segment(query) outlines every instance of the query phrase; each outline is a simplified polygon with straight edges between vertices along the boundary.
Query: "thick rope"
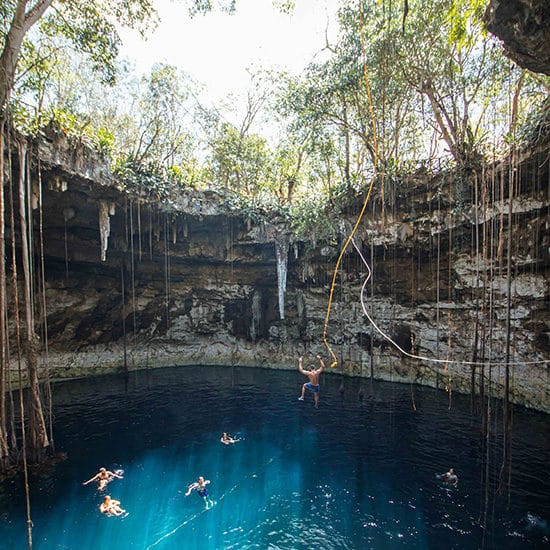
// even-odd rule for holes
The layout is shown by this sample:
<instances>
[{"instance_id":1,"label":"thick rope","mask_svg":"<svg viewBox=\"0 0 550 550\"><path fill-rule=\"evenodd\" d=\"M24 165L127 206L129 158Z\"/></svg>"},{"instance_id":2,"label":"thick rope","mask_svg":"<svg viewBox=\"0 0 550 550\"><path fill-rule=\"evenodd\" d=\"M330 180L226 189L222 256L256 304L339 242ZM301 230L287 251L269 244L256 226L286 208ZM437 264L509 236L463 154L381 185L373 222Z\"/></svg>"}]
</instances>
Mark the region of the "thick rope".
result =
<instances>
[{"instance_id":1,"label":"thick rope","mask_svg":"<svg viewBox=\"0 0 550 550\"><path fill-rule=\"evenodd\" d=\"M360 36L362 52L363 69L371 119L373 138L373 173L364 203L353 228L341 250L334 268L328 302L323 331L323 341L332 358L331 367L335 367L339 364L337 358L327 340L327 333L336 281L342 259L358 228L368 204L377 174L378 156L378 145L376 123L366 60L365 46L363 32L363 17L362 0L359 0L360 28Z\"/></svg>"}]
</instances>

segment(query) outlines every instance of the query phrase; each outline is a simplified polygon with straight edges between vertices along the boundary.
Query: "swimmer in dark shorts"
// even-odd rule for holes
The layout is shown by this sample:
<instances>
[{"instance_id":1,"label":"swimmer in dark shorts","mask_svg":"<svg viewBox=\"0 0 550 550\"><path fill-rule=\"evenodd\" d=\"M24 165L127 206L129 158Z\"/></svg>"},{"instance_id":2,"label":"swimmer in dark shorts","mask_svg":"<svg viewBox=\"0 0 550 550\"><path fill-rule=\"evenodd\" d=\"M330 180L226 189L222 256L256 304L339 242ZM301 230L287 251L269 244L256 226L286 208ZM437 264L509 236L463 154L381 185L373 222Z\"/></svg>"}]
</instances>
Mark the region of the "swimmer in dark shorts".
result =
<instances>
[{"instance_id":1,"label":"swimmer in dark shorts","mask_svg":"<svg viewBox=\"0 0 550 550\"><path fill-rule=\"evenodd\" d=\"M309 378L309 382L303 384L302 389L301 395L298 399L302 401L304 400L305 392L306 388L312 391L314 395L314 399L315 405L317 408L319 399L319 376L323 371L325 367L324 363L319 355L316 356L320 364L320 368L316 369L315 366L311 366L309 371L303 369L302 364L302 357L299 358L299 362L298 367L299 372Z\"/></svg>"},{"instance_id":2,"label":"swimmer in dark shorts","mask_svg":"<svg viewBox=\"0 0 550 550\"><path fill-rule=\"evenodd\" d=\"M189 496L193 490L196 490L198 495L204 500L206 509L208 509L215 504L209 497L209 494L206 485L210 483L210 480L206 480L201 476L199 476L197 481L189 485L185 496Z\"/></svg>"}]
</instances>

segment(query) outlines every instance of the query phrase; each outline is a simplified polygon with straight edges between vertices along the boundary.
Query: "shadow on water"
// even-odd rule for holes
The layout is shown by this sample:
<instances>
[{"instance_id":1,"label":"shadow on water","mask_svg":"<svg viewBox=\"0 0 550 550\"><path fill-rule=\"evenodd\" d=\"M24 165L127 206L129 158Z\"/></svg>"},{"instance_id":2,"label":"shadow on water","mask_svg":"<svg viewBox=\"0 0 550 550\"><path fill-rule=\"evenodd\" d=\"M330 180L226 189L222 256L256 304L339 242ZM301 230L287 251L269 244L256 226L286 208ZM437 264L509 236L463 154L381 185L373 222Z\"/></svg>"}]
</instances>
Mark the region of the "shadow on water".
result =
<instances>
[{"instance_id":1,"label":"shadow on water","mask_svg":"<svg viewBox=\"0 0 550 550\"><path fill-rule=\"evenodd\" d=\"M30 477L34 549L95 549L116 546L120 549L319 548L529 548L543 547L549 543L550 483L547 478L550 447L548 416L516 407L514 414L513 472L509 499L493 497L490 504L491 521L485 538L479 521L485 495L480 483L483 460L479 427L470 415L469 396L454 396L450 411L446 394L427 388L414 388L416 413L411 405L410 386L366 381L362 399L358 398L359 380L342 380L337 376L323 376L320 407L315 410L311 393L303 403L297 400L303 379L298 373L257 369L210 367L183 367L133 372L126 379L114 376L60 383L54 387L56 446L69 457L53 469ZM0 485L0 538L3 548L27 547L23 485L20 477ZM127 517L103 517L97 509L103 497L92 485L82 486L101 466L124 469L124 479L111 482L106 491L129 512ZM199 474L210 480L210 495L217 503L208 511L196 493L185 497L185 489ZM453 466L460 477L458 487L447 487L434 477ZM224 446L218 441L223 430L242 439L236 445ZM498 474L497 454L489 467L493 481Z\"/></svg>"}]
</instances>

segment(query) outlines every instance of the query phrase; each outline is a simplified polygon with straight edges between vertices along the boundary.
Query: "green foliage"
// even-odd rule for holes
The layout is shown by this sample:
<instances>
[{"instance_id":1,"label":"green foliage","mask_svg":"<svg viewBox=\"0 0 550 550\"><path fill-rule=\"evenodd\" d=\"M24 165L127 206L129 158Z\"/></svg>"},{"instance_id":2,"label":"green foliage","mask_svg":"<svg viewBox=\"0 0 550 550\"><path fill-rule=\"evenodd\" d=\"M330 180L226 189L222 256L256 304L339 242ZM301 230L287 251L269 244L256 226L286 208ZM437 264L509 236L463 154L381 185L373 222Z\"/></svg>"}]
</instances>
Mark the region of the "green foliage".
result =
<instances>
[{"instance_id":1,"label":"green foliage","mask_svg":"<svg viewBox=\"0 0 550 550\"><path fill-rule=\"evenodd\" d=\"M251 196L235 193L226 189L220 191L222 198L221 205L225 207L228 211L237 213L247 221L257 224L261 222L279 222L284 221L289 222L291 217L291 207L287 204L283 204L275 199L272 194L259 194Z\"/></svg>"},{"instance_id":2,"label":"green foliage","mask_svg":"<svg viewBox=\"0 0 550 550\"><path fill-rule=\"evenodd\" d=\"M120 188L160 199L166 198L170 195L171 187L170 183L165 173L163 173L154 166L143 166L139 164L132 158L125 158L117 161L113 169L113 173Z\"/></svg>"},{"instance_id":3,"label":"green foliage","mask_svg":"<svg viewBox=\"0 0 550 550\"><path fill-rule=\"evenodd\" d=\"M42 112L37 116L25 109L19 103L12 111L12 118L14 126L23 134L35 136L43 132L48 127L55 132L60 132L65 135L68 140L75 145L82 144L106 156L110 156L114 152L115 140L113 134L105 127L91 125L88 117L75 114L65 110L52 108Z\"/></svg>"},{"instance_id":4,"label":"green foliage","mask_svg":"<svg viewBox=\"0 0 550 550\"><path fill-rule=\"evenodd\" d=\"M219 191L228 210L238 209L251 221L288 219L298 234L330 239L337 235L336 218L326 212L355 213L374 170L376 124L378 175L383 167L385 191L402 185L402 173L433 165L436 158L455 162L465 173L496 145L534 141L548 135L548 103L537 109L548 93L548 79L520 75L482 28L481 17L486 0L408 0L409 11L403 26L403 3L364 0L361 25L357 0L342 0L339 9L340 37L296 78L258 71L247 94L244 116L235 115L236 109L198 105L202 95L196 83L173 66L159 63L141 78L115 59L119 44L115 24L123 23L144 30L155 19L152 0L76 0L72 2L57 2L23 46L16 87L11 96L13 119L21 130L35 134L50 123L71 139L111 156L120 187L163 199L188 187L210 187ZM234 0L188 0L193 15L214 9L235 10ZM0 37L5 37L15 2L8 0L0 6ZM257 129L265 119L267 126L279 125L285 130L268 138ZM295 6L292 0L272 0L281 13L291 13ZM516 90L518 113L513 122L509 113ZM372 95L372 107L366 88L367 77Z\"/></svg>"},{"instance_id":5,"label":"green foliage","mask_svg":"<svg viewBox=\"0 0 550 550\"><path fill-rule=\"evenodd\" d=\"M116 72L115 61L120 43L120 39L117 32L115 22L137 29L144 33L149 23L154 23L155 12L152 1L146 0L129 0L117 1L97 0L93 2L85 0L55 3L55 10L50 10L40 23L40 30L45 36L52 37L60 35L69 40L77 52L85 54L91 59L94 68L104 81L110 83L114 82Z\"/></svg>"},{"instance_id":6,"label":"green foliage","mask_svg":"<svg viewBox=\"0 0 550 550\"><path fill-rule=\"evenodd\" d=\"M114 136L110 130L103 127L99 127L95 132L92 138L93 140L94 148L100 152L106 154L114 152L116 141Z\"/></svg>"},{"instance_id":7,"label":"green foliage","mask_svg":"<svg viewBox=\"0 0 550 550\"><path fill-rule=\"evenodd\" d=\"M482 19L487 4L486 0L454 0L451 5L448 11L447 18L450 25L449 30L448 41L451 45L456 44L458 48L465 46L471 46L473 41L481 34L486 35Z\"/></svg>"},{"instance_id":8,"label":"green foliage","mask_svg":"<svg viewBox=\"0 0 550 550\"><path fill-rule=\"evenodd\" d=\"M210 168L213 180L218 182L224 187L235 190L240 194L251 195L257 195L261 190L270 189L270 153L265 138L255 134L244 135L232 125L225 123L221 127L219 132L212 142L212 154L210 162Z\"/></svg>"},{"instance_id":9,"label":"green foliage","mask_svg":"<svg viewBox=\"0 0 550 550\"><path fill-rule=\"evenodd\" d=\"M338 235L337 223L338 219L332 212L326 201L320 201L317 197L311 199L302 201L293 205L291 211L291 226L295 234L298 238L311 239L319 241L331 241Z\"/></svg>"},{"instance_id":10,"label":"green foliage","mask_svg":"<svg viewBox=\"0 0 550 550\"><path fill-rule=\"evenodd\" d=\"M521 126L518 133L518 142L521 147L533 146L539 143L544 143L550 141L550 93L538 108L529 112L524 122Z\"/></svg>"},{"instance_id":11,"label":"green foliage","mask_svg":"<svg viewBox=\"0 0 550 550\"><path fill-rule=\"evenodd\" d=\"M117 158L114 164L113 172L120 188L159 199L165 199L178 193L184 188L196 188L204 175L196 165L174 165L167 167L159 166L153 163L143 163L131 156L122 158Z\"/></svg>"}]
</instances>

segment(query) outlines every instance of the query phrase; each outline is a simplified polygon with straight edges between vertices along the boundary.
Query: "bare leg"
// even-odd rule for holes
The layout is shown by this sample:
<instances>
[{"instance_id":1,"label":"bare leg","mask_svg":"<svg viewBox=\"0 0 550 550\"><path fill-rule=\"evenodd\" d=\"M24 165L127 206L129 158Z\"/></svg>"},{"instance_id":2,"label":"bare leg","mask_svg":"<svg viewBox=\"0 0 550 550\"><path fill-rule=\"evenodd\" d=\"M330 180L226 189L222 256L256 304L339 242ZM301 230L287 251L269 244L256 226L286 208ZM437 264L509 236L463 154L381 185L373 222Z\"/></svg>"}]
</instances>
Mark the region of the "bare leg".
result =
<instances>
[{"instance_id":1,"label":"bare leg","mask_svg":"<svg viewBox=\"0 0 550 550\"><path fill-rule=\"evenodd\" d=\"M306 387L306 383L304 383L302 387L301 396L300 395L299 400L304 400L304 398Z\"/></svg>"},{"instance_id":2,"label":"bare leg","mask_svg":"<svg viewBox=\"0 0 550 550\"><path fill-rule=\"evenodd\" d=\"M319 394L318 392L314 392L314 397L315 407L319 406L318 405L319 399Z\"/></svg>"}]
</instances>

